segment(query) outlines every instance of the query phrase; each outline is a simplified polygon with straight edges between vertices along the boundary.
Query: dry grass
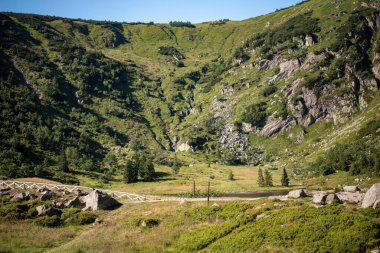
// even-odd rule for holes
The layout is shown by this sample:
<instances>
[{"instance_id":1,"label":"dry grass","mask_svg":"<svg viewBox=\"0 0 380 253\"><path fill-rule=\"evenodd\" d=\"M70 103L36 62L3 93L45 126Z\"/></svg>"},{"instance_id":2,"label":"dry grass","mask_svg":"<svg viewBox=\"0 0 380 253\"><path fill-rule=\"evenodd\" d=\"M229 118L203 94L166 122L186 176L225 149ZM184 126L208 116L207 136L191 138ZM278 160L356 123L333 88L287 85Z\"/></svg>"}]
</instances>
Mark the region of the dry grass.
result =
<instances>
[{"instance_id":1,"label":"dry grass","mask_svg":"<svg viewBox=\"0 0 380 253\"><path fill-rule=\"evenodd\" d=\"M10 181L15 181L32 182L38 183L55 184L62 184L59 182L47 179L35 177L29 177L27 178L19 178L13 179Z\"/></svg>"},{"instance_id":2,"label":"dry grass","mask_svg":"<svg viewBox=\"0 0 380 253\"><path fill-rule=\"evenodd\" d=\"M50 248L56 247L61 244L71 240L77 235L80 230L79 228L70 227L54 228L49 228L37 226L33 224L29 221L19 221L15 223L8 222L4 222L0 223L0 252L43 252Z\"/></svg>"}]
</instances>

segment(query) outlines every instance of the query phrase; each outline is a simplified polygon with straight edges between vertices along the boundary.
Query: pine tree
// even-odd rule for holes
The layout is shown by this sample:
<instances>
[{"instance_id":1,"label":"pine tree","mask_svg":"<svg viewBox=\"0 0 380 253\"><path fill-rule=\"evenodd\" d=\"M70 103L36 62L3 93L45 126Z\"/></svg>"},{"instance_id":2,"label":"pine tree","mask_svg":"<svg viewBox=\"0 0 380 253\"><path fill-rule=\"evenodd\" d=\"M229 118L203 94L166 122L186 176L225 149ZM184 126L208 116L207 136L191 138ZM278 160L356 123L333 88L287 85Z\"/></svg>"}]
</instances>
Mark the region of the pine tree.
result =
<instances>
[{"instance_id":1,"label":"pine tree","mask_svg":"<svg viewBox=\"0 0 380 253\"><path fill-rule=\"evenodd\" d=\"M126 183L130 183L137 182L138 176L138 169L135 162L132 160L128 160L124 171L124 180Z\"/></svg>"},{"instance_id":2,"label":"pine tree","mask_svg":"<svg viewBox=\"0 0 380 253\"><path fill-rule=\"evenodd\" d=\"M259 168L258 173L258 183L259 187L261 187L265 186L265 182L262 170L263 169Z\"/></svg>"},{"instance_id":3,"label":"pine tree","mask_svg":"<svg viewBox=\"0 0 380 253\"><path fill-rule=\"evenodd\" d=\"M140 177L144 180L147 181L152 181L154 177L155 172L153 162L144 155L143 155L139 157L138 165L138 169Z\"/></svg>"},{"instance_id":4,"label":"pine tree","mask_svg":"<svg viewBox=\"0 0 380 253\"><path fill-rule=\"evenodd\" d=\"M289 185L289 179L287 173L285 169L283 169L283 172L281 182L282 186L284 186L288 187Z\"/></svg>"},{"instance_id":5,"label":"pine tree","mask_svg":"<svg viewBox=\"0 0 380 253\"><path fill-rule=\"evenodd\" d=\"M58 163L58 167L60 171L65 172L69 172L69 168L67 159L66 154L64 149L62 149L59 157Z\"/></svg>"},{"instance_id":6,"label":"pine tree","mask_svg":"<svg viewBox=\"0 0 380 253\"><path fill-rule=\"evenodd\" d=\"M271 187L272 186L273 186L272 176L271 176L270 172L266 169L264 173L265 173L265 186Z\"/></svg>"}]
</instances>

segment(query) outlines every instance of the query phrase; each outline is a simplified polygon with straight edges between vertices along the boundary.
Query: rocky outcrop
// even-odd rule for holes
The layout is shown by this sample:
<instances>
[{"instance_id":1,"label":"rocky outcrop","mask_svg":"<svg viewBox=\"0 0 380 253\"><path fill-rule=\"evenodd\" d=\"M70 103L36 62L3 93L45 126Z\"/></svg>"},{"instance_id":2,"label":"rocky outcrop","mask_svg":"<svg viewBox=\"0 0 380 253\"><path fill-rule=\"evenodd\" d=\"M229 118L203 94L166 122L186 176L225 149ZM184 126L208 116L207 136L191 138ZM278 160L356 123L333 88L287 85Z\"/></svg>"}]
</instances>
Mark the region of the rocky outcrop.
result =
<instances>
[{"instance_id":1,"label":"rocky outcrop","mask_svg":"<svg viewBox=\"0 0 380 253\"><path fill-rule=\"evenodd\" d=\"M275 117L273 116L269 116L266 121L266 123L264 127L259 131L258 130L258 135L267 136L271 136L277 133L285 132L286 131L292 128L296 125L296 120L292 117L288 117L284 119Z\"/></svg>"},{"instance_id":2,"label":"rocky outcrop","mask_svg":"<svg viewBox=\"0 0 380 253\"><path fill-rule=\"evenodd\" d=\"M232 95L234 92L234 87L232 85L228 85L228 86L221 88L220 93L223 95Z\"/></svg>"},{"instance_id":3,"label":"rocky outcrop","mask_svg":"<svg viewBox=\"0 0 380 253\"><path fill-rule=\"evenodd\" d=\"M232 123L227 123L223 128L221 132L221 135L219 139L219 142L223 148L227 149L233 152L236 156L240 156L244 154L244 152L248 145L248 140L247 136L243 133L239 131L234 131L234 127Z\"/></svg>"},{"instance_id":4,"label":"rocky outcrop","mask_svg":"<svg viewBox=\"0 0 380 253\"><path fill-rule=\"evenodd\" d=\"M380 200L380 183L377 183L373 185L372 186L366 193L362 202L362 208L366 208L372 206L373 206L376 201Z\"/></svg>"},{"instance_id":5,"label":"rocky outcrop","mask_svg":"<svg viewBox=\"0 0 380 253\"><path fill-rule=\"evenodd\" d=\"M294 190L289 192L288 195L289 198L298 198L307 197L307 195L303 189L298 189L300 190Z\"/></svg>"},{"instance_id":6,"label":"rocky outcrop","mask_svg":"<svg viewBox=\"0 0 380 253\"><path fill-rule=\"evenodd\" d=\"M181 143L177 144L176 148L175 149L176 152L183 152L190 151L194 151L194 149L187 143L189 142L184 142L186 143Z\"/></svg>"},{"instance_id":7,"label":"rocky outcrop","mask_svg":"<svg viewBox=\"0 0 380 253\"><path fill-rule=\"evenodd\" d=\"M111 210L116 208L120 206L121 204L116 200L107 194L102 192L98 190L94 190L84 197L83 196L82 200L85 204L84 210L94 210L92 211L99 210Z\"/></svg>"}]
</instances>

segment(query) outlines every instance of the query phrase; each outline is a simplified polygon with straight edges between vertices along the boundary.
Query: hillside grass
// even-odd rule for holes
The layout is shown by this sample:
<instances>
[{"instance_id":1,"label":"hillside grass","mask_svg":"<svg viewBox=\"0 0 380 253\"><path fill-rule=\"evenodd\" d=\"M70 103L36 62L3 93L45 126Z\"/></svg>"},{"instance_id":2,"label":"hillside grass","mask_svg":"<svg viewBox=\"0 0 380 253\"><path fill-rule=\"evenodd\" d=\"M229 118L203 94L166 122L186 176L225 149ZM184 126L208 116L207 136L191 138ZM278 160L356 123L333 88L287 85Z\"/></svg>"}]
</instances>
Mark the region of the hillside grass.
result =
<instances>
[{"instance_id":1,"label":"hillside grass","mask_svg":"<svg viewBox=\"0 0 380 253\"><path fill-rule=\"evenodd\" d=\"M368 252L372 249L376 249L380 244L378 237L379 231L379 212L372 209L360 209L354 206L328 205L317 208L311 206L310 200L281 202L264 200L253 201L220 203L215 206L206 206L206 203L187 203L180 205L176 202L170 202L127 204L118 209L102 215L103 222L94 226L85 226L80 230L76 230L72 227L48 229L37 227L26 222L14 224L10 223L0 223L1 249L5 251L30 252L209 252L286 252L290 250L294 252ZM150 226L143 226L144 222Z\"/></svg>"}]
</instances>

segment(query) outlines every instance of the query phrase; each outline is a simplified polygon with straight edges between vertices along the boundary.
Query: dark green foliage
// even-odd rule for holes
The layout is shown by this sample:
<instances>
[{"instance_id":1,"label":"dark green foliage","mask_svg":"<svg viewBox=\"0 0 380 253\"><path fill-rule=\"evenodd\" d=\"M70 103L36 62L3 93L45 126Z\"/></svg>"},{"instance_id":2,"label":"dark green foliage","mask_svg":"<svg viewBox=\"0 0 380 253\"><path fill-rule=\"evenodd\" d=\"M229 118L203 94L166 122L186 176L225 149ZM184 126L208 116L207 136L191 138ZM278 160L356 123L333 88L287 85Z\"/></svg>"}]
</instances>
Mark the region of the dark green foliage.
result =
<instances>
[{"instance_id":1,"label":"dark green foliage","mask_svg":"<svg viewBox=\"0 0 380 253\"><path fill-rule=\"evenodd\" d=\"M70 225L84 225L93 223L96 219L96 215L92 213L88 212L79 212L72 215L66 219L64 223Z\"/></svg>"},{"instance_id":2,"label":"dark green foliage","mask_svg":"<svg viewBox=\"0 0 380 253\"><path fill-rule=\"evenodd\" d=\"M195 28L195 25L194 25L190 22L189 21L185 22L181 21L170 21L169 24L174 27L182 27Z\"/></svg>"},{"instance_id":3,"label":"dark green foliage","mask_svg":"<svg viewBox=\"0 0 380 253\"><path fill-rule=\"evenodd\" d=\"M235 51L233 55L233 58L241 60L243 62L248 60L249 59L249 55L247 54L243 48L239 48L236 50Z\"/></svg>"},{"instance_id":4,"label":"dark green foliage","mask_svg":"<svg viewBox=\"0 0 380 253\"><path fill-rule=\"evenodd\" d=\"M267 97L271 95L277 91L275 90L277 90L275 86L267 86L263 91L263 93L262 93L264 97Z\"/></svg>"},{"instance_id":5,"label":"dark green foliage","mask_svg":"<svg viewBox=\"0 0 380 253\"><path fill-rule=\"evenodd\" d=\"M141 179L145 181L151 181L154 179L155 175L155 171L154 166L152 160L145 155L146 154L141 154L135 153L132 158L128 161L124 170L124 181L128 183L138 182L138 177L139 175Z\"/></svg>"},{"instance_id":6,"label":"dark green foliage","mask_svg":"<svg viewBox=\"0 0 380 253\"><path fill-rule=\"evenodd\" d=\"M60 225L61 225L61 221L59 217L55 215L53 216L45 216L37 218L34 220L34 224L45 227L56 227Z\"/></svg>"},{"instance_id":7,"label":"dark green foliage","mask_svg":"<svg viewBox=\"0 0 380 253\"><path fill-rule=\"evenodd\" d=\"M273 185L273 182L271 174L269 171L270 170L265 169L264 174L264 176L265 186L270 187L274 186Z\"/></svg>"},{"instance_id":8,"label":"dark green foliage","mask_svg":"<svg viewBox=\"0 0 380 253\"><path fill-rule=\"evenodd\" d=\"M266 110L267 107L265 102L259 102L261 103L256 103L251 105L246 108L241 117L241 121L248 123L250 123L254 126L262 127L260 126L262 126L267 115Z\"/></svg>"},{"instance_id":9,"label":"dark green foliage","mask_svg":"<svg viewBox=\"0 0 380 253\"><path fill-rule=\"evenodd\" d=\"M141 225L145 227L150 228L158 226L161 222L161 220L154 218L145 218L147 219L143 219L140 223L140 227Z\"/></svg>"},{"instance_id":10,"label":"dark green foliage","mask_svg":"<svg viewBox=\"0 0 380 253\"><path fill-rule=\"evenodd\" d=\"M163 47L159 47L158 51L161 55L170 56L177 58L178 61L184 59L184 56L179 50L174 47L170 46L161 46Z\"/></svg>"},{"instance_id":11,"label":"dark green foliage","mask_svg":"<svg viewBox=\"0 0 380 253\"><path fill-rule=\"evenodd\" d=\"M203 93L208 93L213 87L216 84L222 80L221 75L229 69L231 68L231 63L223 60L224 59L220 59L212 64L208 64L202 68L202 72L203 74L199 81L199 83L206 83L206 85L203 89Z\"/></svg>"},{"instance_id":12,"label":"dark green foliage","mask_svg":"<svg viewBox=\"0 0 380 253\"><path fill-rule=\"evenodd\" d=\"M288 187L289 185L289 179L288 175L285 168L284 170L283 168L283 171L281 181L281 185L284 186Z\"/></svg>"},{"instance_id":13,"label":"dark green foliage","mask_svg":"<svg viewBox=\"0 0 380 253\"><path fill-rule=\"evenodd\" d=\"M138 169L134 161L132 160L128 160L124 170L124 181L127 183L132 183L137 182L138 178Z\"/></svg>"},{"instance_id":14,"label":"dark green foliage","mask_svg":"<svg viewBox=\"0 0 380 253\"><path fill-rule=\"evenodd\" d=\"M259 168L258 171L258 180L257 182L259 187L262 187L266 185L264 176L261 168Z\"/></svg>"},{"instance_id":15,"label":"dark green foliage","mask_svg":"<svg viewBox=\"0 0 380 253\"><path fill-rule=\"evenodd\" d=\"M175 155L172 166L171 165L172 169L172 170L174 174L178 174L179 171L181 166L181 162L178 159L176 155Z\"/></svg>"}]
</instances>

